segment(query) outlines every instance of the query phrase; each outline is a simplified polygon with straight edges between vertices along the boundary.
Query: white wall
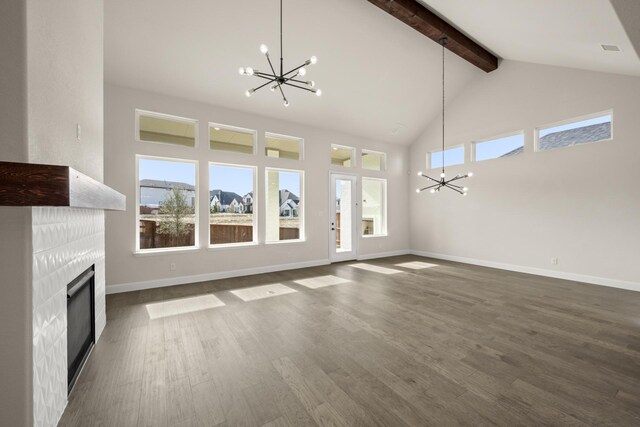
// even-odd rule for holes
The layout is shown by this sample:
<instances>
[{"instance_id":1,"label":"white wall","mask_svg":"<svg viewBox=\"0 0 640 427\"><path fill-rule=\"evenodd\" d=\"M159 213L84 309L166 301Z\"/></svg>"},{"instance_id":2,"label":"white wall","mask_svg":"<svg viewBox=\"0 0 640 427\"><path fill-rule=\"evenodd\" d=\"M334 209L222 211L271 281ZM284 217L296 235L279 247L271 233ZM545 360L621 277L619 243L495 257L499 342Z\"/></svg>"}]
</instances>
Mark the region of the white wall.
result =
<instances>
[{"instance_id":1,"label":"white wall","mask_svg":"<svg viewBox=\"0 0 640 427\"><path fill-rule=\"evenodd\" d=\"M311 263L328 262L329 232L329 169L361 175L388 178L389 204L388 237L360 239L360 256L406 250L409 243L407 221L408 149L404 147L263 117L219 107L111 85L105 87L105 183L128 196L126 213L107 213L107 292L207 279L212 275L241 270L265 268L276 265L305 265ZM258 180L257 189L263 196L265 184L264 170L266 166L305 170L305 196L306 242L264 245L265 227L264 215L259 216L258 226L261 245L229 249L206 249L208 232L205 226L208 215L207 204L201 202L199 238L203 248L193 252L134 256L137 229L135 218L135 154L195 159L199 161L200 200L208 199L208 160L239 164L254 164L258 166ZM200 139L197 148L191 149L163 144L135 142L135 112L136 108L191 118L199 120ZM208 121L258 130L259 154L252 156L235 153L212 152L208 149ZM388 170L384 172L363 171L359 168L344 168L330 165L331 143L383 151L388 154ZM264 135L266 131L304 138L304 160L300 161L264 157ZM284 108L275 98L273 108ZM264 212L264 198L260 198L259 207ZM176 263L176 271L170 271L170 263Z\"/></svg>"},{"instance_id":2,"label":"white wall","mask_svg":"<svg viewBox=\"0 0 640 427\"><path fill-rule=\"evenodd\" d=\"M455 99L448 103L446 114L446 146L466 144L466 165L446 168L449 175L470 170L476 175L468 180L469 194L466 198L445 190L435 194L411 192L411 249L418 251L529 268L542 269L551 274L571 273L591 281L631 287L640 282L640 199L638 190L640 149L639 138L640 78L576 70L509 61L504 61L497 71L478 77ZM609 109L614 111L613 140L539 153L533 152L533 133L536 126ZM470 163L470 141L519 130L526 131L525 153L515 157ZM426 152L437 149L441 141L440 118L437 118L411 147L411 190L426 183L414 173L426 169ZM553 256L560 260L556 266L549 262Z\"/></svg>"},{"instance_id":3,"label":"white wall","mask_svg":"<svg viewBox=\"0 0 640 427\"><path fill-rule=\"evenodd\" d=\"M104 224L104 214L98 211L57 208L22 208L0 207L0 224L0 327L2 347L0 362L0 425L55 426L66 406L67 378L66 342L66 285L81 271L96 263L96 290L97 336L104 325ZM65 0L53 2L42 0L21 1L8 0L0 2L0 129L0 160L63 165L68 165L102 181L103 163L103 1ZM82 139L76 142L76 126L79 122L82 128Z\"/></svg>"}]
</instances>

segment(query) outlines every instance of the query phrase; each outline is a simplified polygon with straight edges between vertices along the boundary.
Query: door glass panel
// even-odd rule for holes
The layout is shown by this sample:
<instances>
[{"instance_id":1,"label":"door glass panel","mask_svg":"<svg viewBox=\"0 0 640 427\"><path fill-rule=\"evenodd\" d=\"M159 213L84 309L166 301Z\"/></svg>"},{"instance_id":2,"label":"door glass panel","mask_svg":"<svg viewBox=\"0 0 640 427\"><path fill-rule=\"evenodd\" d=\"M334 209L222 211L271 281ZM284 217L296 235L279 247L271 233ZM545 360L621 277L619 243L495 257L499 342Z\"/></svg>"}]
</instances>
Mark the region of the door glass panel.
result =
<instances>
[{"instance_id":1,"label":"door glass panel","mask_svg":"<svg viewBox=\"0 0 640 427\"><path fill-rule=\"evenodd\" d=\"M336 236L336 252L348 252L352 250L352 232L351 228L352 224L352 182L349 180L344 180L336 179L336 186L335 190L336 198L336 216L335 220Z\"/></svg>"}]
</instances>

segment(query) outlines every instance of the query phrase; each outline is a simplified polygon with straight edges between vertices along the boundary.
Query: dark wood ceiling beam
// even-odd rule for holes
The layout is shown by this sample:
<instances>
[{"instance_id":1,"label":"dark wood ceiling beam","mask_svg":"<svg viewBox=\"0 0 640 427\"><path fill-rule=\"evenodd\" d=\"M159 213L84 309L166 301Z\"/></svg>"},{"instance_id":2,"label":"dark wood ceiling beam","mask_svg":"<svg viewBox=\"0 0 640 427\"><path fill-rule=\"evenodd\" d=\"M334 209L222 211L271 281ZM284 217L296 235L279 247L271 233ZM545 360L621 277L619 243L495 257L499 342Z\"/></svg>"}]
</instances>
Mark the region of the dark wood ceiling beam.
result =
<instances>
[{"instance_id":1,"label":"dark wood ceiling beam","mask_svg":"<svg viewBox=\"0 0 640 427\"><path fill-rule=\"evenodd\" d=\"M431 39L438 43L443 35L449 39L446 48L484 71L489 72L498 69L498 58L445 21L415 0L367 0L370 2Z\"/></svg>"}]
</instances>

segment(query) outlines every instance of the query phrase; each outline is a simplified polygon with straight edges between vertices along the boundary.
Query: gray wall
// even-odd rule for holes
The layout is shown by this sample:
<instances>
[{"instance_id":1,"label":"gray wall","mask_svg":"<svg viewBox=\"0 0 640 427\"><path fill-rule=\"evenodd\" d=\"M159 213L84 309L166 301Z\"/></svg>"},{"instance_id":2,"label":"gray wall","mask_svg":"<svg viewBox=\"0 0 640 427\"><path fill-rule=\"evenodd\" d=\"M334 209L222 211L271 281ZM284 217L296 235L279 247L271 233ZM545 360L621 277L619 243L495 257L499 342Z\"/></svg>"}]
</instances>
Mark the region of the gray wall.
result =
<instances>
[{"instance_id":1,"label":"gray wall","mask_svg":"<svg viewBox=\"0 0 640 427\"><path fill-rule=\"evenodd\" d=\"M186 100L110 85L105 87L105 183L128 196L126 214L107 212L107 293L110 286L146 282L146 285L164 283L169 279L287 264L327 261L329 248L329 171L333 169L362 176L383 177L388 178L388 237L361 238L359 242L361 256L408 249L408 197L406 189L408 184L408 151L406 147L361 138L321 129ZM263 167L267 166L305 170L306 242L248 246L239 248L206 250L209 228L205 227L208 211L207 204L200 203L200 240L202 249L192 252L135 256L135 241L138 228L135 219L135 153L139 154L199 160L200 200L208 200L207 160L236 164L254 164L259 167L257 188L262 195L265 184ZM208 121L258 130L259 147L264 147L264 131L304 138L304 161L266 158L263 151L254 156L236 153L213 152L208 148ZM191 118L199 120L199 142L195 149L164 144L135 142L135 108ZM388 154L388 168L386 172L363 171L359 168L330 167L331 143L383 151ZM264 236L265 222L263 214L259 218L259 236ZM176 271L170 271L169 263L176 263ZM274 98L275 108L281 107Z\"/></svg>"},{"instance_id":2,"label":"gray wall","mask_svg":"<svg viewBox=\"0 0 640 427\"><path fill-rule=\"evenodd\" d=\"M411 194L411 248L416 251L459 257L472 262L490 262L560 274L584 275L586 279L617 285L640 288L639 240L640 236L640 199L638 195L640 147L639 140L640 78L508 61L504 61L497 71L477 78L456 98L447 104L446 146L465 144L466 165L446 168L449 175L472 170L476 176L468 180L469 195L463 198L452 192ZM533 152L534 127L613 108L613 140L542 152ZM470 142L518 130L525 130L525 153L518 156L475 163L470 162ZM410 190L425 183L414 172L426 169L426 152L438 149L441 142L440 118L437 118L411 147L412 176ZM559 259L558 265L550 265L552 256Z\"/></svg>"}]
</instances>

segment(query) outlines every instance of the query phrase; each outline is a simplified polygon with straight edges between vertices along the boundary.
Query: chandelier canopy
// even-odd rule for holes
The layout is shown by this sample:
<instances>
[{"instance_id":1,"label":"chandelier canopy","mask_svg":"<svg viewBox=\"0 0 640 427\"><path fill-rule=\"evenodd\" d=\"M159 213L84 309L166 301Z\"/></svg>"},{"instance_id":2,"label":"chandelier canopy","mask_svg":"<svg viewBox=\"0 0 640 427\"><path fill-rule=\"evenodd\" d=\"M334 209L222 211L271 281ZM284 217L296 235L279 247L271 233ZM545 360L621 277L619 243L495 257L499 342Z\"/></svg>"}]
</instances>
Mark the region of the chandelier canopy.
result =
<instances>
[{"instance_id":1,"label":"chandelier canopy","mask_svg":"<svg viewBox=\"0 0 640 427\"><path fill-rule=\"evenodd\" d=\"M240 67L238 72L242 75L253 76L266 80L263 84L248 90L244 93L247 97L251 97L255 92L262 88L270 85L270 90L274 93L277 89L282 96L285 108L289 106L289 102L284 91L284 85L311 92L318 96L322 96L322 90L315 88L314 80L303 80L307 72L306 66L317 64L317 58L312 56L300 65L284 73L283 52L283 23L282 0L280 0L280 61L279 74L275 69L270 58L268 47L264 43L260 47L260 52L265 55L268 62L271 73L260 71L251 67Z\"/></svg>"},{"instance_id":2,"label":"chandelier canopy","mask_svg":"<svg viewBox=\"0 0 640 427\"><path fill-rule=\"evenodd\" d=\"M441 188L448 188L465 196L467 195L468 188L452 183L456 181L473 176L472 172L465 174L458 174L447 180L445 172L445 66L445 46L449 39L445 36L440 37L440 43L442 47L442 152L442 168L439 180L426 175L422 172L418 172L418 175L428 179L432 184L425 187L416 189L417 194L427 189L432 193L439 192Z\"/></svg>"}]
</instances>

